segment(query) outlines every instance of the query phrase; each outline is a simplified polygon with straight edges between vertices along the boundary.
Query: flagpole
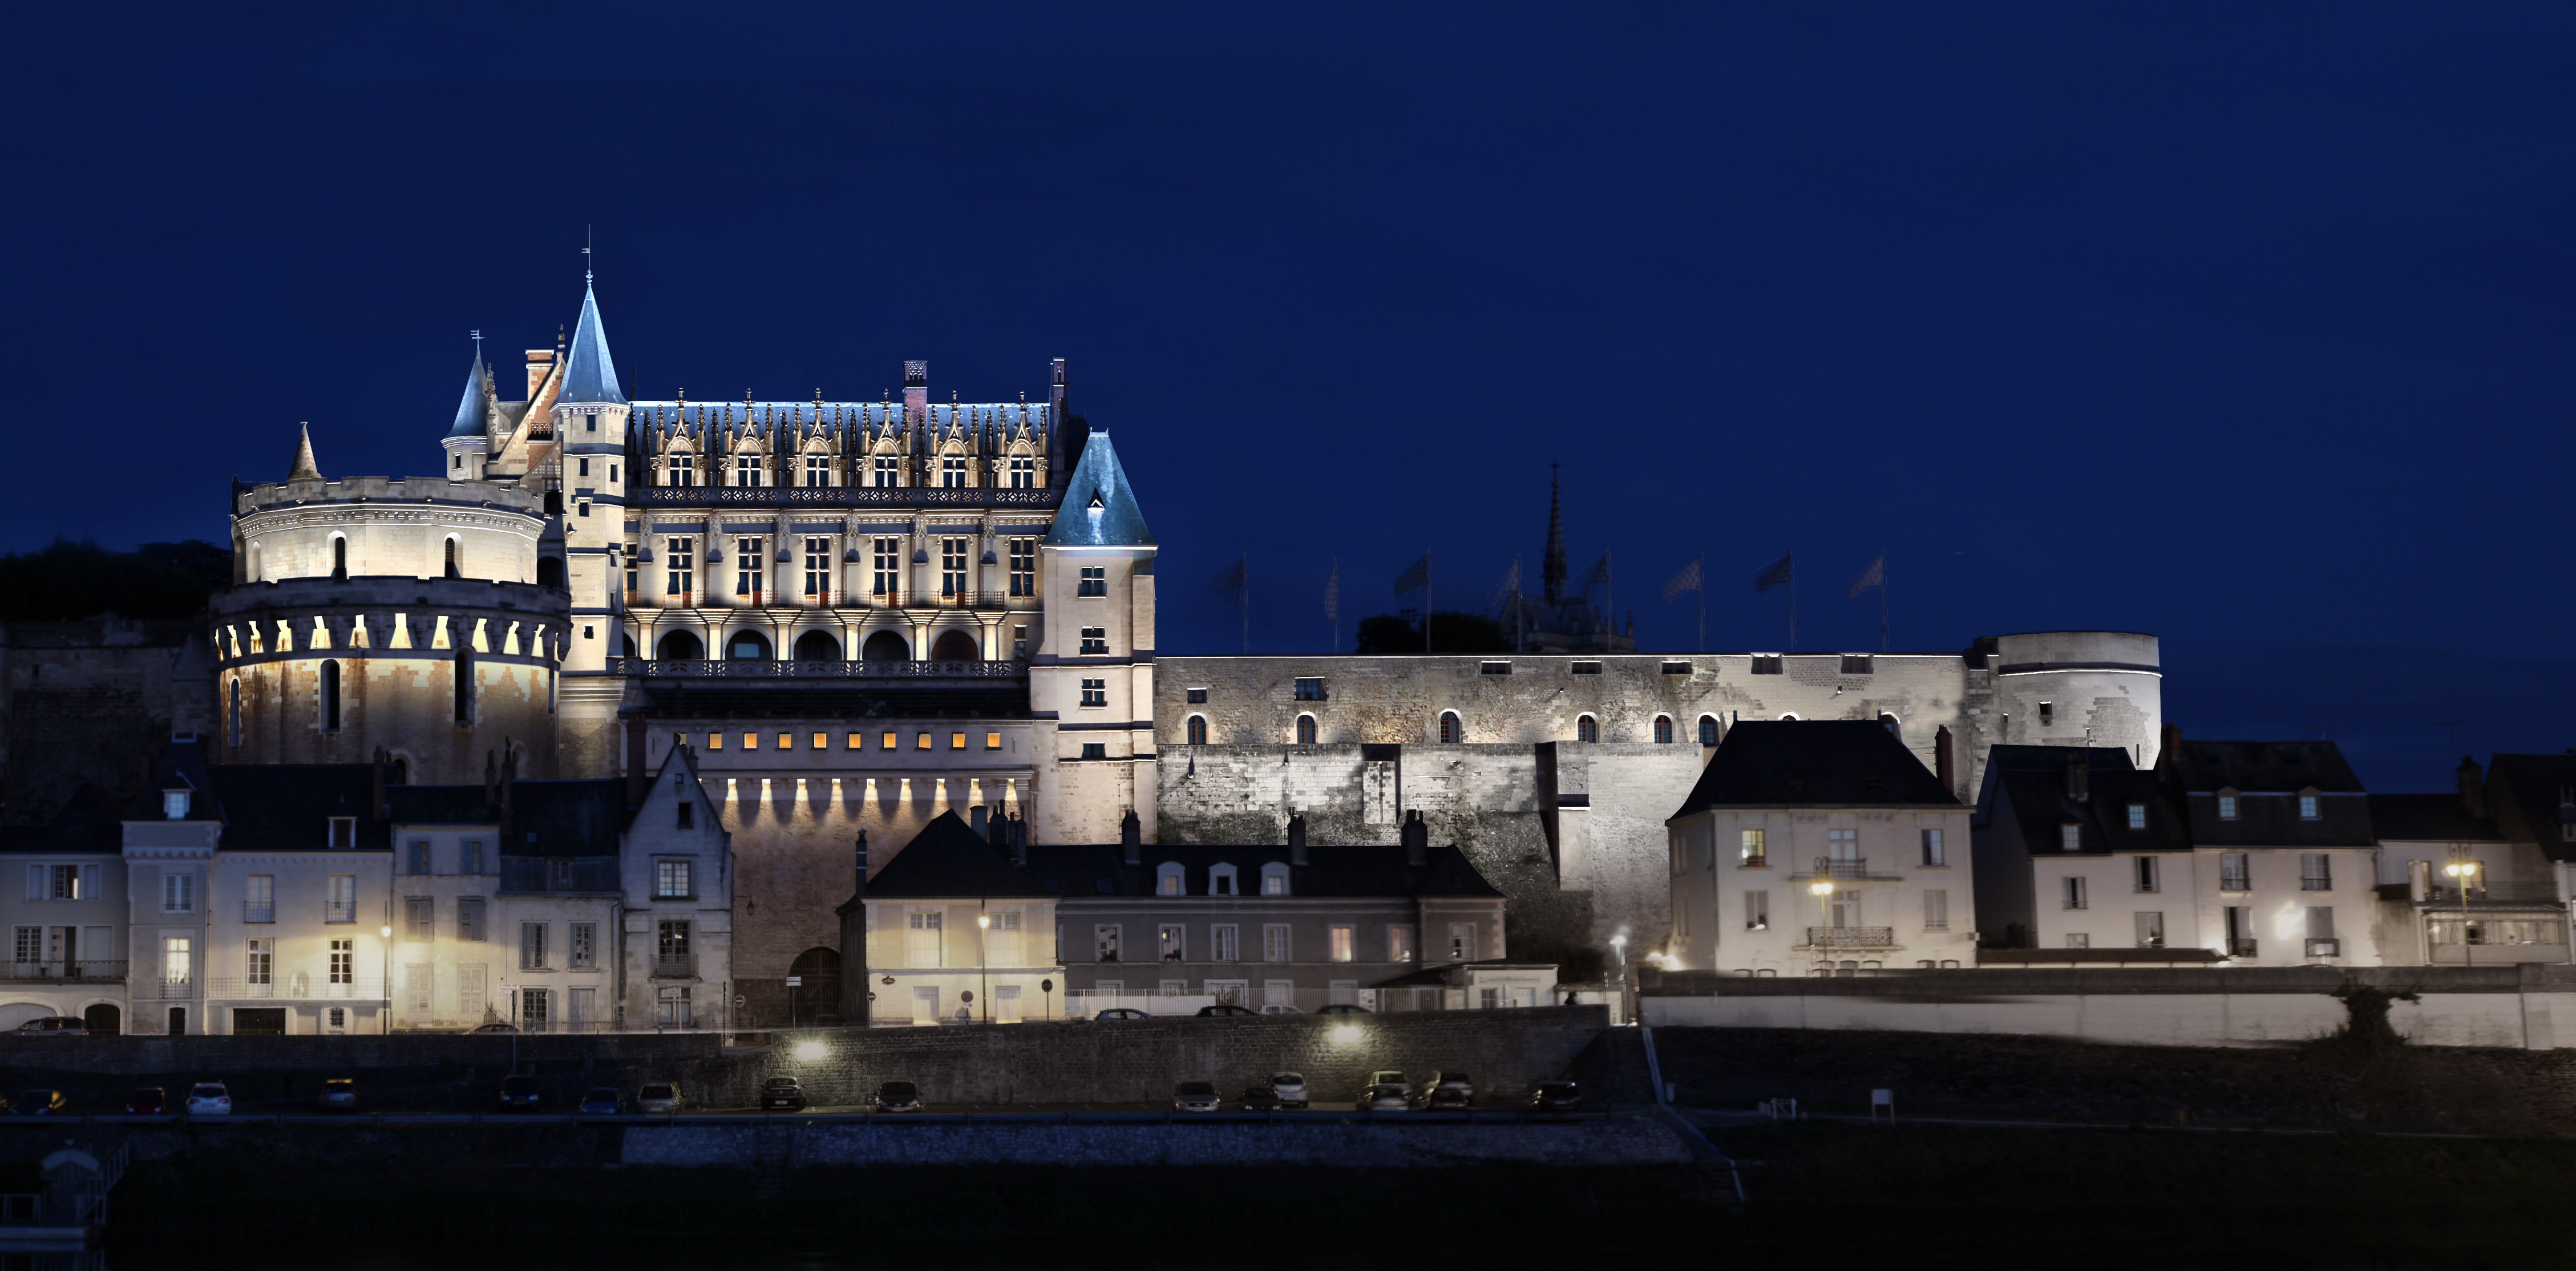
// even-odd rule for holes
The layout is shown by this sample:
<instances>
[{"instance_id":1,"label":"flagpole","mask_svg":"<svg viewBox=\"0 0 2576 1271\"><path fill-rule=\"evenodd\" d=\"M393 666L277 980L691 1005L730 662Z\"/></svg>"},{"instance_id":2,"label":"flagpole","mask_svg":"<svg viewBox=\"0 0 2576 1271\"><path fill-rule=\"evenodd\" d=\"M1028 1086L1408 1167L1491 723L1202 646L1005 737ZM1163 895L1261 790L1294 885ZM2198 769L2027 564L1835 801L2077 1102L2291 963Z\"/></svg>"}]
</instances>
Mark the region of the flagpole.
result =
<instances>
[{"instance_id":1,"label":"flagpole","mask_svg":"<svg viewBox=\"0 0 2576 1271\"><path fill-rule=\"evenodd\" d=\"M1888 589L1884 573L1884 559L1885 551L1883 548L1880 560L1880 578L1879 589L1881 593L1882 623L1882 653L1889 650L1887 610L1888 604Z\"/></svg>"},{"instance_id":2,"label":"flagpole","mask_svg":"<svg viewBox=\"0 0 2576 1271\"><path fill-rule=\"evenodd\" d=\"M1424 557L1423 618L1426 656L1432 652L1432 596L1430 562L1430 555L1427 551Z\"/></svg>"},{"instance_id":3,"label":"flagpole","mask_svg":"<svg viewBox=\"0 0 2576 1271\"><path fill-rule=\"evenodd\" d=\"M1697 580L1698 584L1698 652L1706 653L1705 621L1706 579L1703 552L1695 558L1695 568L1698 572Z\"/></svg>"},{"instance_id":4,"label":"flagpole","mask_svg":"<svg viewBox=\"0 0 2576 1271\"><path fill-rule=\"evenodd\" d=\"M1249 623L1248 604L1249 598L1248 551L1242 557L1239 565L1240 595L1242 618L1242 645L1244 654L1248 657L1249 647Z\"/></svg>"},{"instance_id":5,"label":"flagpole","mask_svg":"<svg viewBox=\"0 0 2576 1271\"><path fill-rule=\"evenodd\" d=\"M1785 555L1790 565L1789 592L1789 645L1788 652L1795 653L1795 589L1794 548Z\"/></svg>"}]
</instances>

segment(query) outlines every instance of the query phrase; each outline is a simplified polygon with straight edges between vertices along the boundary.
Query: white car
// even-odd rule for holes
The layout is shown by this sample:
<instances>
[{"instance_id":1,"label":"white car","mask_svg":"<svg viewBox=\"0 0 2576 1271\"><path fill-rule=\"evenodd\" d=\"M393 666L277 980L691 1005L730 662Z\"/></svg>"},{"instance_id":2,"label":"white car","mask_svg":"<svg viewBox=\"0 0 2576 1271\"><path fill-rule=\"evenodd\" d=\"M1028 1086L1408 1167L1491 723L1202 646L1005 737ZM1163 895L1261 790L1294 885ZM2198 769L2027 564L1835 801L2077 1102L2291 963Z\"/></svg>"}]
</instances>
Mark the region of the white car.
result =
<instances>
[{"instance_id":1,"label":"white car","mask_svg":"<svg viewBox=\"0 0 2576 1271\"><path fill-rule=\"evenodd\" d=\"M1300 1073L1281 1073L1273 1076L1270 1085L1282 1107L1302 1109L1309 1107L1310 1097L1305 1079Z\"/></svg>"},{"instance_id":2,"label":"white car","mask_svg":"<svg viewBox=\"0 0 2576 1271\"><path fill-rule=\"evenodd\" d=\"M1370 1074L1369 1083L1374 1086L1386 1086L1398 1088L1408 1100L1414 1093L1412 1084L1400 1070L1377 1070Z\"/></svg>"},{"instance_id":3,"label":"white car","mask_svg":"<svg viewBox=\"0 0 2576 1271\"><path fill-rule=\"evenodd\" d=\"M186 1113L191 1116L229 1115L232 1111L232 1101L224 1082L199 1082L190 1088L186 1098Z\"/></svg>"}]
</instances>

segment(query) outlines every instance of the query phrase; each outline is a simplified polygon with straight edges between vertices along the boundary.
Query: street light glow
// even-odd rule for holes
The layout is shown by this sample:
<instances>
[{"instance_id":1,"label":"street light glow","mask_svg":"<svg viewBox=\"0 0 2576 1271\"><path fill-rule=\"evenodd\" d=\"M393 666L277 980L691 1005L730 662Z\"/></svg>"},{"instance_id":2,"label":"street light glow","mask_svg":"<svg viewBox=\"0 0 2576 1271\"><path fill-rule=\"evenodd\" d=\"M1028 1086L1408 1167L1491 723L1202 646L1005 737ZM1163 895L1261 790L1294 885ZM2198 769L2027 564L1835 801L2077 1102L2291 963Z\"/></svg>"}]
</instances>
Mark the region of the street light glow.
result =
<instances>
[{"instance_id":1,"label":"street light glow","mask_svg":"<svg viewBox=\"0 0 2576 1271\"><path fill-rule=\"evenodd\" d=\"M807 1041L797 1045L794 1052L796 1059L810 1061L825 1058L826 1048L820 1041Z\"/></svg>"},{"instance_id":2,"label":"street light glow","mask_svg":"<svg viewBox=\"0 0 2576 1271\"><path fill-rule=\"evenodd\" d=\"M1359 1030L1356 1026L1348 1025L1340 1025L1333 1030L1332 1038L1336 1043L1345 1044L1356 1043L1359 1039Z\"/></svg>"}]
</instances>

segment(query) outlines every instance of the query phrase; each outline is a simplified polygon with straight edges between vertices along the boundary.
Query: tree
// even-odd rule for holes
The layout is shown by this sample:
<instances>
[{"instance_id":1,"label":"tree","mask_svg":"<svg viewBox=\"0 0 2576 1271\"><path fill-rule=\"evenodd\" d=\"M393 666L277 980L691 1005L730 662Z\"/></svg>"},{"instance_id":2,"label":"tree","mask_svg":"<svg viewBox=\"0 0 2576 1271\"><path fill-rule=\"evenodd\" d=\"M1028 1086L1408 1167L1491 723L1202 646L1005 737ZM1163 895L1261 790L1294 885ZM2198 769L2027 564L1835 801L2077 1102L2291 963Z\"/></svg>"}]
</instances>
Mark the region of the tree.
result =
<instances>
[{"instance_id":1,"label":"tree","mask_svg":"<svg viewBox=\"0 0 2576 1271\"><path fill-rule=\"evenodd\" d=\"M0 556L0 621L56 621L80 619L106 613L137 619L189 618L202 611L212 590L230 584L231 554L227 549L202 541L145 544L134 552L109 552L91 541L59 538L43 550Z\"/></svg>"},{"instance_id":2,"label":"tree","mask_svg":"<svg viewBox=\"0 0 2576 1271\"><path fill-rule=\"evenodd\" d=\"M1439 653L1508 653L1513 649L1509 633L1498 623L1482 615L1439 610L1430 615L1432 649L1426 650L1419 620L1398 615L1373 615L1359 620L1355 651L1362 654Z\"/></svg>"}]
</instances>

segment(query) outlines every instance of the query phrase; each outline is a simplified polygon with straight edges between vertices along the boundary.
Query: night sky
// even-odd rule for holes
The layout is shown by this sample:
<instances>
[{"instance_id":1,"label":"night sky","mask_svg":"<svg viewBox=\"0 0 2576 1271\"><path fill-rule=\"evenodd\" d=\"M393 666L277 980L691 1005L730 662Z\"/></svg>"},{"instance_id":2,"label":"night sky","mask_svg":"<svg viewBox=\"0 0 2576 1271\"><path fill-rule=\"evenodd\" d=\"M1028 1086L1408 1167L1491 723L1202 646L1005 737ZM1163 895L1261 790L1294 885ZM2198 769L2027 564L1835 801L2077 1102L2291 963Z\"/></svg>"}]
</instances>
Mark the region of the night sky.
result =
<instances>
[{"instance_id":1,"label":"night sky","mask_svg":"<svg viewBox=\"0 0 2576 1271\"><path fill-rule=\"evenodd\" d=\"M1710 649L1783 648L1787 597L1752 593L1754 572L1795 548L1800 650L1876 648L1878 605L1843 588L1885 550L1896 649L1957 650L1977 635L2055 627L2147 630L2164 638L2166 714L2193 737L2334 737L2377 789L2440 787L2451 753L2576 747L2567 499L2576 342L2576 15L2571 5L1845 6L1098 6L882 12L485 6L15 7L6 104L7 359L18 421L2 548L224 536L225 477L280 479L306 419L326 474L433 474L478 327L502 375L576 316L585 227L596 227L599 300L631 396L877 398L926 357L935 401L1042 398L1048 358L1070 358L1076 407L1114 435L1162 546L1163 651L1233 652L1239 617L1212 580L1248 550L1256 651L1323 650L1323 581L1339 560L1343 640L1425 550L1441 608L1481 608L1516 556L1536 587L1551 461L1561 461L1574 570L1611 551L1616 603L1651 650L1693 647L1695 606L1658 597L1661 580L1704 551Z\"/></svg>"}]
</instances>

